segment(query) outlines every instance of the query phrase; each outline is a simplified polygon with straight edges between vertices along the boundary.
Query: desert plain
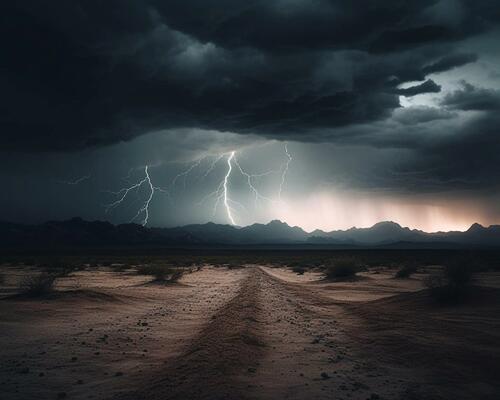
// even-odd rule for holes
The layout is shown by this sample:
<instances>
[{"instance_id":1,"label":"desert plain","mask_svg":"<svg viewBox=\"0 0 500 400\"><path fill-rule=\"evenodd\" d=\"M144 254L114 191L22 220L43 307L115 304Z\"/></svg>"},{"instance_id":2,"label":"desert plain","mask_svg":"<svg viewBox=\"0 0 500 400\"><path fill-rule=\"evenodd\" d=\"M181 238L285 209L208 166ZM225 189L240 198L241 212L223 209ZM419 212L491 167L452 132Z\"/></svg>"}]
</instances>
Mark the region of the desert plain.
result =
<instances>
[{"instance_id":1,"label":"desert plain","mask_svg":"<svg viewBox=\"0 0 500 400\"><path fill-rule=\"evenodd\" d=\"M491 267L475 271L465 298L451 303L434 301L426 282L429 276L442 271L443 265L420 262L408 277L397 277L398 265L383 260L366 263L354 275L340 279L327 279L322 262L300 267L305 257L293 262L263 257L226 262L224 257L214 260L199 258L169 270L183 270L175 280L157 279L141 270L141 264L170 264L169 256L143 262L114 257L113 261L85 263L57 275L49 291L36 295L26 294L26 278L42 274L42 265L36 262L7 261L0 266L0 399L6 400L49 399L298 399L500 399L500 272ZM334 259L335 255L322 255L323 259Z\"/></svg>"}]
</instances>

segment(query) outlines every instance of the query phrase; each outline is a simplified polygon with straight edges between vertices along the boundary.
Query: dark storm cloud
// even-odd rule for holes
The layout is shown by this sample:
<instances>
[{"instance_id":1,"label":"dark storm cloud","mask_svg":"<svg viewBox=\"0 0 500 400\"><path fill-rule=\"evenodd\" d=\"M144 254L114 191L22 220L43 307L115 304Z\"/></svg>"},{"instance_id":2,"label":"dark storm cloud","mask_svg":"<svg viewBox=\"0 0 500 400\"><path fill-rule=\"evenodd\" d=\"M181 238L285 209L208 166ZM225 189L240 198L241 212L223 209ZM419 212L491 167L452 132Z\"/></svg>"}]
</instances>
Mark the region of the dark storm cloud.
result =
<instances>
[{"instance_id":1,"label":"dark storm cloud","mask_svg":"<svg viewBox=\"0 0 500 400\"><path fill-rule=\"evenodd\" d=\"M454 68L458 67L477 61L477 55L469 53L460 53L456 54L452 54L441 59L433 63L422 68L422 73L427 75L428 74L446 71Z\"/></svg>"},{"instance_id":2,"label":"dark storm cloud","mask_svg":"<svg viewBox=\"0 0 500 400\"><path fill-rule=\"evenodd\" d=\"M499 10L492 2L464 1L451 16L434 0L376 2L315 0L278 1L168 1L142 0L82 1L53 0L49 2L27 0L3 2L0 11L0 82L2 86L0 105L1 145L3 149L26 150L72 150L115 143L159 129L191 127L309 141L336 139L335 128L385 120L400 106L397 86L409 81L424 80L427 74L444 71L477 60L474 55L457 53L453 46L458 41L491 28L499 20ZM437 91L438 85L429 80L420 85L403 90L406 96Z\"/></svg>"},{"instance_id":3,"label":"dark storm cloud","mask_svg":"<svg viewBox=\"0 0 500 400\"><path fill-rule=\"evenodd\" d=\"M396 111L393 116L393 120L400 123L404 125L414 125L419 124L426 123L439 120L448 120L456 116L454 113L434 107L421 106L419 107L415 107L403 108Z\"/></svg>"},{"instance_id":4,"label":"dark storm cloud","mask_svg":"<svg viewBox=\"0 0 500 400\"><path fill-rule=\"evenodd\" d=\"M424 83L403 89L399 89L395 90L396 93L407 97L414 96L419 94L428 93L437 93L441 91L441 85L436 84L433 80L429 79L424 82Z\"/></svg>"},{"instance_id":5,"label":"dark storm cloud","mask_svg":"<svg viewBox=\"0 0 500 400\"><path fill-rule=\"evenodd\" d=\"M500 138L498 131L500 124L500 115L491 113L480 115L461 126L451 135L436 139L428 143L418 150L418 159L415 165L430 169L425 175L441 183L441 190L450 188L473 189L484 189L492 191L500 189L498 178L500 174L500 164L497 159L500 149Z\"/></svg>"},{"instance_id":6,"label":"dark storm cloud","mask_svg":"<svg viewBox=\"0 0 500 400\"><path fill-rule=\"evenodd\" d=\"M477 88L467 82L463 82L463 88L455 91L446 95L442 102L442 104L450 108L459 110L470 111L474 110L493 111L500 112L500 91L498 90Z\"/></svg>"}]
</instances>

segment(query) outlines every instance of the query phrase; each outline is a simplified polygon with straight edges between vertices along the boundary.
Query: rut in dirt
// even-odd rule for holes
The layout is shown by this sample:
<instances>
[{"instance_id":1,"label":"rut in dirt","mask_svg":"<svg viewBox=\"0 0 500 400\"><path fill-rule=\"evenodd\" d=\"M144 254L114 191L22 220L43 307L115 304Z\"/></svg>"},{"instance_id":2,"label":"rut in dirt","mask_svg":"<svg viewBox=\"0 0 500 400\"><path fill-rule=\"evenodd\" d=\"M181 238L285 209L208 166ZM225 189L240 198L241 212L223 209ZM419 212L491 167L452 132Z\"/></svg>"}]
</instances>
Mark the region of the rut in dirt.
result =
<instances>
[{"instance_id":1,"label":"rut in dirt","mask_svg":"<svg viewBox=\"0 0 500 400\"><path fill-rule=\"evenodd\" d=\"M260 305L260 294L262 287L263 272L256 268L248 268L248 275L242 282L238 293L212 317L211 321L199 332L187 351L169 363L169 367L156 373L148 384L134 393L127 395L125 399L163 399L191 399L196 400L244 399L248 398L245 393L247 385L244 381L256 371L260 359L264 356L265 346L261 339L260 331L264 328L259 321Z\"/></svg>"}]
</instances>

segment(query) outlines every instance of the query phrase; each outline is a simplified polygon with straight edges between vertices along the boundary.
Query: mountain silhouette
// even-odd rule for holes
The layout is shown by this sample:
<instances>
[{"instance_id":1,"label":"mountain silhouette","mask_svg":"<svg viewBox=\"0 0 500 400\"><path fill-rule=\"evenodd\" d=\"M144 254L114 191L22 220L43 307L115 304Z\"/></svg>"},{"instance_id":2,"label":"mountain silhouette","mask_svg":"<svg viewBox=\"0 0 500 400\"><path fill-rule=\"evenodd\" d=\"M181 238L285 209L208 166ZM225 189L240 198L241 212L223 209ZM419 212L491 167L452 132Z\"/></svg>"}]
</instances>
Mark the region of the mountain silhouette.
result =
<instances>
[{"instance_id":1,"label":"mountain silhouette","mask_svg":"<svg viewBox=\"0 0 500 400\"><path fill-rule=\"evenodd\" d=\"M75 218L65 221L52 221L37 225L27 225L4 222L0 222L0 247L88 246L177 246L250 245L268 245L357 246L380 246L439 247L440 245L500 247L500 225L485 227L475 223L465 232L458 231L429 233L419 230L406 228L392 221L380 222L368 228L353 228L328 232L317 230L309 233L298 227L292 227L278 219L266 224L258 223L244 227L238 227L210 222L205 224L195 224L171 228L149 228L133 223L116 225L101 221L86 221L80 218Z\"/></svg>"}]
</instances>

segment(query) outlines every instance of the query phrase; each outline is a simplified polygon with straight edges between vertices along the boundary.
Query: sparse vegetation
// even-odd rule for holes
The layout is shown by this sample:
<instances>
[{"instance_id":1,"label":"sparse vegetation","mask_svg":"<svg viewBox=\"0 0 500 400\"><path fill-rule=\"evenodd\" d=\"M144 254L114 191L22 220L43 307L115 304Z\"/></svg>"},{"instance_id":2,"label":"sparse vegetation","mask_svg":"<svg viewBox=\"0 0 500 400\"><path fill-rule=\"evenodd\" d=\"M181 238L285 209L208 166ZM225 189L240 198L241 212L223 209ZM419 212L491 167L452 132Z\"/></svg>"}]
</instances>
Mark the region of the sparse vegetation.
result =
<instances>
[{"instance_id":1,"label":"sparse vegetation","mask_svg":"<svg viewBox=\"0 0 500 400\"><path fill-rule=\"evenodd\" d=\"M123 272L128 270L132 267L128 264L112 264L111 267L114 272Z\"/></svg>"},{"instance_id":2,"label":"sparse vegetation","mask_svg":"<svg viewBox=\"0 0 500 400\"><path fill-rule=\"evenodd\" d=\"M32 276L28 276L22 279L19 285L19 289L20 293L26 295L30 297L40 297L49 294L54 290L54 286L57 276L54 274L44 272L40 274Z\"/></svg>"},{"instance_id":3,"label":"sparse vegetation","mask_svg":"<svg viewBox=\"0 0 500 400\"><path fill-rule=\"evenodd\" d=\"M228 263L230 264L226 264L226 267L230 270L236 269L243 268L243 265L234 263Z\"/></svg>"},{"instance_id":4,"label":"sparse vegetation","mask_svg":"<svg viewBox=\"0 0 500 400\"><path fill-rule=\"evenodd\" d=\"M183 270L179 269L174 269L170 276L168 280L169 283L175 283L183 276L184 272Z\"/></svg>"},{"instance_id":5,"label":"sparse vegetation","mask_svg":"<svg viewBox=\"0 0 500 400\"><path fill-rule=\"evenodd\" d=\"M403 279L411 277L411 275L417 272L417 266L415 263L409 262L400 267L398 271L396 272L395 277L396 278Z\"/></svg>"},{"instance_id":6,"label":"sparse vegetation","mask_svg":"<svg viewBox=\"0 0 500 400\"><path fill-rule=\"evenodd\" d=\"M53 275L57 277L63 277L67 276L76 269L75 266L67 262L64 262L60 260L52 260L42 264L41 263L40 268L48 274Z\"/></svg>"},{"instance_id":7,"label":"sparse vegetation","mask_svg":"<svg viewBox=\"0 0 500 400\"><path fill-rule=\"evenodd\" d=\"M306 272L306 268L304 266L297 263L297 264L292 265L292 271L298 274L298 275L302 275Z\"/></svg>"},{"instance_id":8,"label":"sparse vegetation","mask_svg":"<svg viewBox=\"0 0 500 400\"><path fill-rule=\"evenodd\" d=\"M137 273L140 275L144 275L153 276L155 281L160 282L171 283L175 283L181 278L184 273L183 269L174 268L164 265L152 264L154 265L142 265L137 268Z\"/></svg>"},{"instance_id":9,"label":"sparse vegetation","mask_svg":"<svg viewBox=\"0 0 500 400\"><path fill-rule=\"evenodd\" d=\"M442 272L433 274L427 277L424 282L429 289L432 297L437 301L443 303L456 303L462 301L466 296L469 288L472 282L473 274L473 270L468 262L456 260L445 266Z\"/></svg>"},{"instance_id":10,"label":"sparse vegetation","mask_svg":"<svg viewBox=\"0 0 500 400\"><path fill-rule=\"evenodd\" d=\"M334 259L330 264L326 266L325 274L327 279L334 280L342 279L353 278L359 270L359 266L355 258L344 258Z\"/></svg>"}]
</instances>

